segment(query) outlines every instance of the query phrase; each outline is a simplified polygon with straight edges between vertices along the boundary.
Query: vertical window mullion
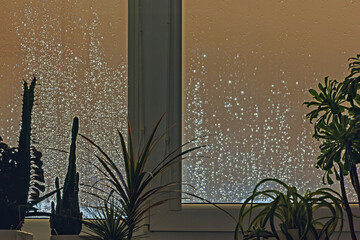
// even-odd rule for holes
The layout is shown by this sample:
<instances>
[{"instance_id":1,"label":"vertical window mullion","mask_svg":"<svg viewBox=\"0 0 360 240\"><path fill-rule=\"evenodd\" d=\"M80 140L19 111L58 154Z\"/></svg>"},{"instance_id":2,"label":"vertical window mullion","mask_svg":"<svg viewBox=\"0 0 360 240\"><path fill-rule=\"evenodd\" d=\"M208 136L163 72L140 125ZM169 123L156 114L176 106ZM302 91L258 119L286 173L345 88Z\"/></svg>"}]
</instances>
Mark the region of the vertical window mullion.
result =
<instances>
[{"instance_id":1,"label":"vertical window mullion","mask_svg":"<svg viewBox=\"0 0 360 240\"><path fill-rule=\"evenodd\" d=\"M166 113L165 118L159 129L159 133L167 132L164 143L160 144L153 154L152 162L149 165L149 170L168 153L181 145L181 97L182 93L181 84L181 67L182 57L181 44L182 38L181 32L182 28L181 15L182 0L151 0L147 1L129 0L129 47L128 51L129 57L129 116L135 138L135 144L140 147L152 130L155 124L162 114ZM161 184L172 182L178 182L177 189L181 189L181 162L179 161L171 170L161 176ZM180 209L181 203L181 195L179 191L171 194L167 197L178 198L170 203L170 209ZM169 205L165 208L169 209Z\"/></svg>"}]
</instances>

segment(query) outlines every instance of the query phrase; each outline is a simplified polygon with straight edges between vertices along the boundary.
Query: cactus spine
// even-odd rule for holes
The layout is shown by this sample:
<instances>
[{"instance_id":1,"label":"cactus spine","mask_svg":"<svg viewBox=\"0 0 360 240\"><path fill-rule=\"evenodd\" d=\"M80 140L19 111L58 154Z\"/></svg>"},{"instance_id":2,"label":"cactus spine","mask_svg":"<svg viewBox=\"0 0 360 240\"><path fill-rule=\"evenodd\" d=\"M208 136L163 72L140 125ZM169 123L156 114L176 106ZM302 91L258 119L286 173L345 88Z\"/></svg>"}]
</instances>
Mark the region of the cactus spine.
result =
<instances>
[{"instance_id":1,"label":"cactus spine","mask_svg":"<svg viewBox=\"0 0 360 240\"><path fill-rule=\"evenodd\" d=\"M56 197L56 208L54 202L51 203L52 210L52 214L54 214L50 219L51 226L52 232L51 230L52 235L76 235L80 233L82 226L81 220L82 218L82 214L80 211L78 194L79 190L79 175L76 171L76 141L78 133L79 125L79 120L76 116L73 120L71 140L71 144L70 149L68 163L68 168L64 184L62 197L60 191L58 191ZM55 180L55 185L56 189L60 189L58 176Z\"/></svg>"}]
</instances>

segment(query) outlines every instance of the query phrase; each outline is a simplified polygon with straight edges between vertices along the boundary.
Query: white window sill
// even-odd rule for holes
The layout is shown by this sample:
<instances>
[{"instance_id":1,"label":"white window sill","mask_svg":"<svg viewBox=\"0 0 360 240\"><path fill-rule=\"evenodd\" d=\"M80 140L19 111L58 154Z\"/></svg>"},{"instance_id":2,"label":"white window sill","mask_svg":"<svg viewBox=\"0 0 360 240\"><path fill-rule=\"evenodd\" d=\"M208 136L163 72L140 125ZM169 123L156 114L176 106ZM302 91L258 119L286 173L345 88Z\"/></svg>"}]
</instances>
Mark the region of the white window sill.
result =
<instances>
[{"instance_id":1,"label":"white window sill","mask_svg":"<svg viewBox=\"0 0 360 240\"><path fill-rule=\"evenodd\" d=\"M181 231L190 232L233 232L235 228L236 224L229 216L212 205L206 204L182 204L182 211L176 211L158 212L150 218L150 231L157 232L183 232ZM238 215L241 205L239 204L219 204L220 207L224 209L238 219ZM360 217L360 213L358 205L352 203L351 207L354 215ZM343 232L349 231L346 212L343 210L344 218L344 223ZM359 231L360 222L360 218L354 217L354 225L356 230ZM320 212L318 213L325 216L326 212Z\"/></svg>"}]
</instances>

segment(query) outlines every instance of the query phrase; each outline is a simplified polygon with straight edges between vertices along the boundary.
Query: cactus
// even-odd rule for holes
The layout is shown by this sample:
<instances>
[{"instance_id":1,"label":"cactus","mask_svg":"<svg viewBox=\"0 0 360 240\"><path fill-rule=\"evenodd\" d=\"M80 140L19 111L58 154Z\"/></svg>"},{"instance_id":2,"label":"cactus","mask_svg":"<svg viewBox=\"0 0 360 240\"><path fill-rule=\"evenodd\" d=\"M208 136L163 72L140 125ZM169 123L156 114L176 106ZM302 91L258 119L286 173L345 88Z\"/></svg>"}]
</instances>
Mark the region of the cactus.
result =
<instances>
[{"instance_id":1,"label":"cactus","mask_svg":"<svg viewBox=\"0 0 360 240\"><path fill-rule=\"evenodd\" d=\"M32 110L34 102L34 91L36 83L35 75L29 87L25 80L23 86L22 113L21 122L21 127L18 148L10 147L0 139L0 229L21 229L25 215L29 211L31 200L35 200L39 197L39 193L45 191L43 171L42 168L41 153L31 146L31 124ZM30 198L28 193L31 193Z\"/></svg>"},{"instance_id":2,"label":"cactus","mask_svg":"<svg viewBox=\"0 0 360 240\"><path fill-rule=\"evenodd\" d=\"M21 121L21 127L19 139L18 151L17 155L18 163L18 167L19 171L23 173L19 179L19 188L24 190L18 192L19 196L17 198L20 204L26 204L28 199L30 176L30 165L31 167L30 158L31 158L30 153L31 131L31 116L34 98L34 88L36 83L36 79L33 80L28 89L27 83L24 81L23 105Z\"/></svg>"},{"instance_id":3,"label":"cactus","mask_svg":"<svg viewBox=\"0 0 360 240\"><path fill-rule=\"evenodd\" d=\"M80 233L82 226L81 220L82 218L82 214L80 211L78 194L79 190L79 175L76 171L76 141L78 133L79 125L79 120L76 116L73 120L71 142L68 164L68 168L64 184L62 197L60 191L57 192L56 197L56 208L54 202L51 203L52 213L53 214L50 219L51 231L51 235L76 235ZM59 183L59 179L57 176L55 180L55 185L56 189L60 189Z\"/></svg>"}]
</instances>

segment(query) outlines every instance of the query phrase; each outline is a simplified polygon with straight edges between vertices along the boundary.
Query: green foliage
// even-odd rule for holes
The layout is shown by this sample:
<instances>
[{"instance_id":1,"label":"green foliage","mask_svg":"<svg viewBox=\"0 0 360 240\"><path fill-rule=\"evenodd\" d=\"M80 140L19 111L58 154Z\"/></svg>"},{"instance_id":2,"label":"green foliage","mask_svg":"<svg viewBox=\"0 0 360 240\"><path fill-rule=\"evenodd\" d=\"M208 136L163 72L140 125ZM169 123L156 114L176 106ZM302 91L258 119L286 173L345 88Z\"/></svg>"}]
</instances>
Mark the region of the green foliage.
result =
<instances>
[{"instance_id":1,"label":"green foliage","mask_svg":"<svg viewBox=\"0 0 360 240\"><path fill-rule=\"evenodd\" d=\"M84 221L84 225L88 227L89 231L88 233L93 239L98 240L125 240L128 235L128 230L124 217L124 213L122 209L117 207L113 200L109 202L104 200L102 206L95 208L89 209L91 216L91 220Z\"/></svg>"},{"instance_id":2,"label":"green foliage","mask_svg":"<svg viewBox=\"0 0 360 240\"><path fill-rule=\"evenodd\" d=\"M238 239L239 229L247 239L257 239L255 233L270 237L270 233L278 239L279 237L275 227L275 222L280 221L280 230L288 239L293 240L288 230L293 229L299 229L299 239L306 239L310 236L317 240L321 236L331 236L340 220L340 232L342 229L342 221L343 217L342 208L342 200L340 195L333 190L328 188L322 188L312 192L309 191L303 196L298 193L296 188L288 185L281 181L276 179L264 179L257 184L254 189L252 195L247 198L240 209L239 218L235 233L235 239ZM320 209L326 209L329 214L327 217L315 218L316 212ZM277 184L277 186L271 189L264 189L263 185L270 182ZM248 228L245 232L244 227L246 220L248 220ZM319 232L315 231L318 227L322 230ZM270 226L270 232L265 229ZM264 201L260 203L253 203L258 201ZM284 191L279 190L283 187ZM252 215L256 212L255 216Z\"/></svg>"},{"instance_id":3,"label":"green foliage","mask_svg":"<svg viewBox=\"0 0 360 240\"><path fill-rule=\"evenodd\" d=\"M73 120L70 150L68 162L68 168L64 184L62 198L60 191L59 180L56 176L55 182L55 186L58 191L56 195L57 200L56 209L54 202L51 203L52 211L52 216L50 217L51 231L52 235L76 235L81 232L82 224L81 220L82 218L82 214L80 211L78 194L79 190L79 174L76 170L76 141L78 133L79 127L79 120L76 116Z\"/></svg>"},{"instance_id":4,"label":"green foliage","mask_svg":"<svg viewBox=\"0 0 360 240\"><path fill-rule=\"evenodd\" d=\"M349 65L350 73L343 81L339 83L335 80L329 80L325 77L325 86L319 84L319 92L313 89L308 90L313 97L313 101L303 103L308 107L316 107L307 114L311 124L313 119L317 119L314 125L315 130L314 137L321 142L320 148L321 152L317 159L316 167L324 170L323 182L330 184L334 182L333 178L334 174L337 181L339 181L344 204L348 217L351 235L353 240L356 239L352 213L347 197L345 185L345 176L350 175L350 179L353 187L357 195L360 208L360 183L358 175L357 165L360 161L360 101L360 95L358 94L360 79L360 54L357 57L348 59L351 61Z\"/></svg>"},{"instance_id":5,"label":"green foliage","mask_svg":"<svg viewBox=\"0 0 360 240\"><path fill-rule=\"evenodd\" d=\"M34 92L36 83L36 79L34 76L30 86L24 80L23 89L22 110L20 134L18 147L10 147L0 139L0 229L21 229L25 215L31 210L33 205L38 203L40 192L44 192L45 189L41 158L42 154L31 145L31 126L32 110L34 102Z\"/></svg>"},{"instance_id":6,"label":"green foliage","mask_svg":"<svg viewBox=\"0 0 360 240\"><path fill-rule=\"evenodd\" d=\"M310 89L309 92L313 97L314 101L308 102L303 103L308 107L316 106L317 107L306 115L310 120L311 123L313 119L317 119L317 123L315 125L315 133L317 130L317 124L328 123L334 118L332 117L340 114L345 111L346 107L342 105L345 101L344 98L344 94L341 90L342 84L337 82L336 80L330 80L326 77L323 85L319 82L318 86L320 90L318 93L315 89Z\"/></svg>"},{"instance_id":7,"label":"green foliage","mask_svg":"<svg viewBox=\"0 0 360 240\"><path fill-rule=\"evenodd\" d=\"M266 230L264 227L255 226L251 227L251 228L244 232L243 237L244 240L259 240L268 239L275 236L271 233L272 232Z\"/></svg>"},{"instance_id":8,"label":"green foliage","mask_svg":"<svg viewBox=\"0 0 360 240\"><path fill-rule=\"evenodd\" d=\"M162 117L155 126L144 146L134 152L131 128L128 121L128 148L125 142L125 139L122 133L118 131L121 144L121 149L123 157L121 160L124 164L125 168L123 173L119 166L115 165L115 160L112 160L101 147L85 136L80 135L85 139L101 153L95 155L98 161L101 165L103 169L99 169L104 176L102 188L106 186L110 193L110 197L116 198L116 206L123 215L124 220L126 224L127 238L129 240L132 238L134 232L139 229L141 222L145 217L146 213L152 208L165 203L168 199L153 199L157 196L169 191L168 187L173 183L155 186L154 180L167 170L175 163L179 161L188 153L201 147L191 148L183 152L180 151L182 146L172 152L164 158L159 157L158 165L152 169L147 169L150 156L154 157L152 152L164 135L156 139L155 135L158 127L163 117ZM136 156L137 151L140 154Z\"/></svg>"},{"instance_id":9,"label":"green foliage","mask_svg":"<svg viewBox=\"0 0 360 240\"><path fill-rule=\"evenodd\" d=\"M352 62L348 65L351 72L349 76L347 76L343 82L339 83L335 80L329 80L326 76L324 87L320 82L318 86L320 91L318 92L313 89L308 90L313 97L313 101L303 103L308 107L316 107L306 115L311 122L316 119L314 127L315 129L314 137L322 142L320 148L322 153L318 158L316 166L321 169L325 170L324 178L324 182L331 184L333 183L332 175L335 174L337 180L341 180L339 174L346 176L355 165L360 162L360 112L359 110L360 96L357 92L360 86L359 83L360 79L359 74L359 54L356 58L349 58Z\"/></svg>"},{"instance_id":10,"label":"green foliage","mask_svg":"<svg viewBox=\"0 0 360 240\"><path fill-rule=\"evenodd\" d=\"M318 158L316 166L321 169L325 170L324 181L332 185L333 181L331 175L335 173L336 175L336 179L339 180L339 171L341 171L343 175L347 175L351 168L352 164L357 164L360 160L360 116L354 116L353 108L345 105L345 91L342 83L338 84L334 79L329 81L325 77L325 88L319 83L320 93L317 93L315 90L311 89L309 91L316 101L309 102L305 102L306 106L316 106L318 107L306 115L310 120L317 119L315 126L315 132L313 136L317 139L323 141L320 147L321 151L321 154Z\"/></svg>"},{"instance_id":11,"label":"green foliage","mask_svg":"<svg viewBox=\"0 0 360 240\"><path fill-rule=\"evenodd\" d=\"M326 171L326 180L324 176L324 181L330 184L334 183L330 175L334 172L337 180L340 180L339 172L334 166L334 164L338 164L342 174L346 177L351 169L353 164L358 164L360 160L360 116L353 118L348 118L350 116L342 115L339 120L336 118L328 124L322 123L317 126L318 132L314 135L319 139L324 140L320 147L321 153L316 164L317 167Z\"/></svg>"}]
</instances>

